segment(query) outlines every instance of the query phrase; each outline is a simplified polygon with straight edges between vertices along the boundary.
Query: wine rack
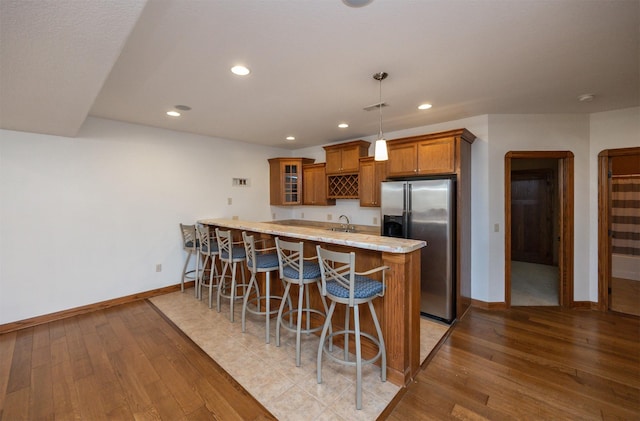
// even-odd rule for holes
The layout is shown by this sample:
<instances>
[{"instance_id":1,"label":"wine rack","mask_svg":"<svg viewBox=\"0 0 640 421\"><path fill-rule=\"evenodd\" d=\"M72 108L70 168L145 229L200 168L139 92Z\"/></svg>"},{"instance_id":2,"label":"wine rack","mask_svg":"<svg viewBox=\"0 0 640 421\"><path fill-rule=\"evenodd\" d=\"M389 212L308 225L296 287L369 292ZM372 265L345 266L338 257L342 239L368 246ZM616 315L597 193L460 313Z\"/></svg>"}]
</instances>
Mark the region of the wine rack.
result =
<instances>
[{"instance_id":1,"label":"wine rack","mask_svg":"<svg viewBox=\"0 0 640 421\"><path fill-rule=\"evenodd\" d=\"M347 175L340 175L328 176L328 198L335 199L358 199L358 174L349 174Z\"/></svg>"}]
</instances>

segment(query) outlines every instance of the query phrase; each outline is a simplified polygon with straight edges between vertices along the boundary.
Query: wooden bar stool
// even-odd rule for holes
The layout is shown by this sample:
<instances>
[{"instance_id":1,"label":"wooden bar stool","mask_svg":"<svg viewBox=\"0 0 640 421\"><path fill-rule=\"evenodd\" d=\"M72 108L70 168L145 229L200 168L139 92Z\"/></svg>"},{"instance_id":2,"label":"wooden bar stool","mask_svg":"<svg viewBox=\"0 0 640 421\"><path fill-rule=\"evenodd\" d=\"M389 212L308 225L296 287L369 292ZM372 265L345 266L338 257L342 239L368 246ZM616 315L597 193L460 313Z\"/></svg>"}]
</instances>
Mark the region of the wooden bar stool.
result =
<instances>
[{"instance_id":1,"label":"wooden bar stool","mask_svg":"<svg viewBox=\"0 0 640 421\"><path fill-rule=\"evenodd\" d=\"M390 267L382 266L361 273L355 272L355 252L348 253L336 252L323 249L318 244L316 248L320 265L322 284L322 294L330 299L331 304L321 333L317 359L317 382L322 384L322 356L326 353L327 357L338 363L356 367L356 409L362 409L362 364L370 364L381 358L381 381L386 382L386 353L384 341L380 325L372 302L377 297L383 297L385 288L385 271ZM368 304L376 330L377 338L360 330L359 304ZM331 320L337 303L346 305L344 330L326 333L331 329ZM365 337L375 344L378 350L377 354L371 359L363 360L361 353L361 337ZM344 335L344 350L342 359L331 353L332 340L335 335ZM349 350L349 335L354 335L355 345L355 361L350 359ZM382 282L367 277L375 272L382 272ZM350 310L353 310L354 322L354 329L349 329Z\"/></svg>"}]
</instances>

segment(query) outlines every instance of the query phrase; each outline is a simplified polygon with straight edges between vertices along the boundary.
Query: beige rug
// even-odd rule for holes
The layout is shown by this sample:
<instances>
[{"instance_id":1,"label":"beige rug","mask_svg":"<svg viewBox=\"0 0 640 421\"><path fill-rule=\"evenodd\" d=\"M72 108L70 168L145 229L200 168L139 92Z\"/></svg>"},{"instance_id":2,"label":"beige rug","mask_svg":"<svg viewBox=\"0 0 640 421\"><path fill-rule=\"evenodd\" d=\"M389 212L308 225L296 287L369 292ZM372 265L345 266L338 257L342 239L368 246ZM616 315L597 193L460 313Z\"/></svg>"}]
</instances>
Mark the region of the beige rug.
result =
<instances>
[{"instance_id":1,"label":"beige rug","mask_svg":"<svg viewBox=\"0 0 640 421\"><path fill-rule=\"evenodd\" d=\"M229 321L229 303L223 305L221 313L209 308L205 300L199 301L194 298L194 289L189 289L183 293L177 292L152 298L151 302L158 308L274 415L281 420L375 420L401 388L392 383L380 381L380 368L370 365L363 367L363 410L355 410L355 369L330 362L325 359L323 363L323 384L318 384L316 380L316 361L318 337L314 335L302 336L302 367L295 367L295 335L283 329L280 348L275 346L275 323L271 324L271 344L265 344L264 318L248 314L246 333L241 332L241 305L236 306L234 324ZM421 318L421 360L425 358L449 328L445 325Z\"/></svg>"}]
</instances>

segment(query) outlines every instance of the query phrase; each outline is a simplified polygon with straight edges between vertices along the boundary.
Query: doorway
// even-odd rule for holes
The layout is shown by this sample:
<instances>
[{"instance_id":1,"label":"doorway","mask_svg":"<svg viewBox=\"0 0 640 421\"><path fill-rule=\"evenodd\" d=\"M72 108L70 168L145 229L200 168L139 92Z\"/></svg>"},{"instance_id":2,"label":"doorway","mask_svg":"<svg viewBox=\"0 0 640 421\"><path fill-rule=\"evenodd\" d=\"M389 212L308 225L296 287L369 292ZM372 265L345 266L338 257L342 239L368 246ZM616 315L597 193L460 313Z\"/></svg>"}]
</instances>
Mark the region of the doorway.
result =
<instances>
[{"instance_id":1,"label":"doorway","mask_svg":"<svg viewBox=\"0 0 640 421\"><path fill-rule=\"evenodd\" d=\"M622 148L602 151L598 156L599 174L598 186L599 190L598 211L598 259L599 263L598 274L598 308L603 311L609 310L632 315L640 316L640 309L638 305L640 301L640 148Z\"/></svg>"},{"instance_id":2,"label":"doorway","mask_svg":"<svg viewBox=\"0 0 640 421\"><path fill-rule=\"evenodd\" d=\"M505 303L507 308L513 305L551 305L569 307L573 305L573 153L566 151L520 151L507 153L505 157Z\"/></svg>"}]
</instances>

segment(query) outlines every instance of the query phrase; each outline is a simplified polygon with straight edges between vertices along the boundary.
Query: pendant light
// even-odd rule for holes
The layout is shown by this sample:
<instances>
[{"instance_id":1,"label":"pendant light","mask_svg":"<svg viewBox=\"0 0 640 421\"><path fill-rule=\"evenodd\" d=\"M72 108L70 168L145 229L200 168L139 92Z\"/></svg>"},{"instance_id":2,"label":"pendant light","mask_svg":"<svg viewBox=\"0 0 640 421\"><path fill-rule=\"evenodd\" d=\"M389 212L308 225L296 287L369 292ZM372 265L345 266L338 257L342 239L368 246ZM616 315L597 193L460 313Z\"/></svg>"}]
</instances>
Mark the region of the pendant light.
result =
<instances>
[{"instance_id":1,"label":"pendant light","mask_svg":"<svg viewBox=\"0 0 640 421\"><path fill-rule=\"evenodd\" d=\"M382 81L389 75L385 72L374 73L373 78L379 81L380 90L379 88L380 101L378 105L379 109L379 131L378 138L375 143L374 152L374 161L384 161L388 160L388 156L386 140L384 139L382 127L382 109L383 105L382 98Z\"/></svg>"}]
</instances>

